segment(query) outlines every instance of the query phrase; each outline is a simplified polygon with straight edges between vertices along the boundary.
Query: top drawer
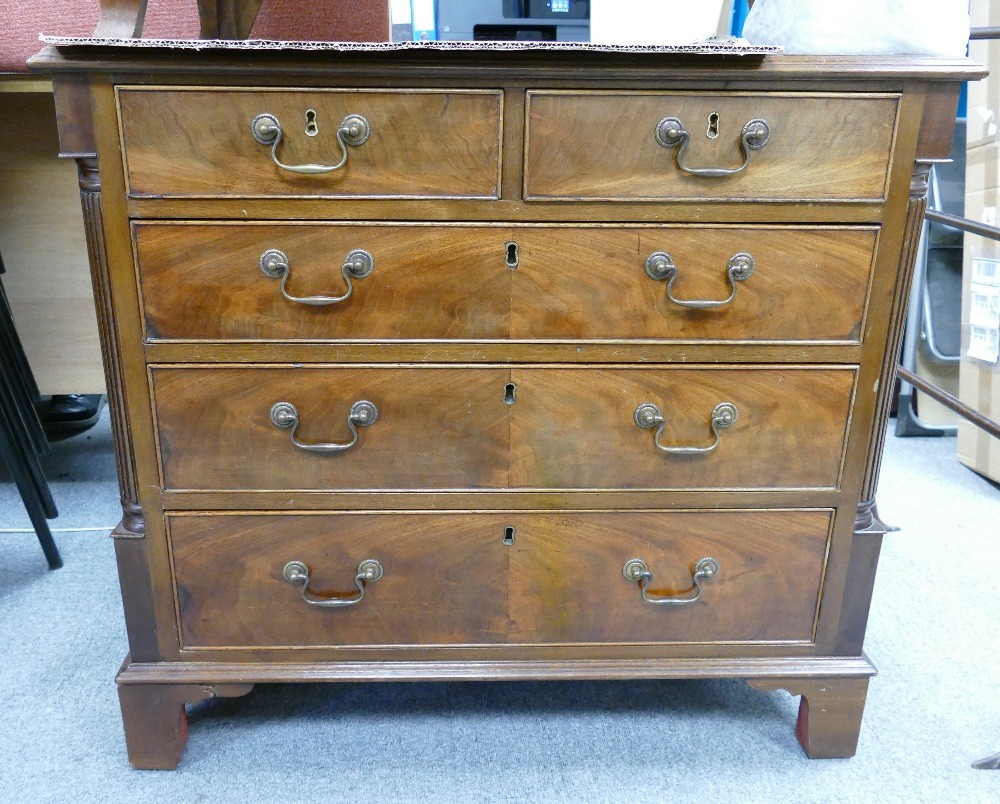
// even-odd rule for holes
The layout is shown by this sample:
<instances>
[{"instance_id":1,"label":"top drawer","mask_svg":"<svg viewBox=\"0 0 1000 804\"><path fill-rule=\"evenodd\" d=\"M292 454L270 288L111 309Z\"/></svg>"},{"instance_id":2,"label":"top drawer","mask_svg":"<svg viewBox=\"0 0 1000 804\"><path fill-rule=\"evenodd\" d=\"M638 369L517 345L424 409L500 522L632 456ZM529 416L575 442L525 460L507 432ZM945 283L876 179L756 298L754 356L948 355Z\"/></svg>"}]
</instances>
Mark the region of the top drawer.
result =
<instances>
[{"instance_id":1,"label":"top drawer","mask_svg":"<svg viewBox=\"0 0 1000 804\"><path fill-rule=\"evenodd\" d=\"M560 92L528 92L524 187L526 200L750 200L879 201L885 199L890 157L896 123L898 95L739 94Z\"/></svg>"},{"instance_id":2,"label":"top drawer","mask_svg":"<svg viewBox=\"0 0 1000 804\"><path fill-rule=\"evenodd\" d=\"M491 90L398 90L388 91L255 89L251 90L118 88L118 99L127 183L130 197L194 197L209 198L285 196L396 198L497 198L499 189L502 92ZM324 172L301 172L301 166L335 167L347 155L341 168ZM269 115L257 132L264 144L256 139L251 124L262 114ZM349 117L353 132L340 130ZM273 147L276 131L273 121L280 127L277 147Z\"/></svg>"}]
</instances>

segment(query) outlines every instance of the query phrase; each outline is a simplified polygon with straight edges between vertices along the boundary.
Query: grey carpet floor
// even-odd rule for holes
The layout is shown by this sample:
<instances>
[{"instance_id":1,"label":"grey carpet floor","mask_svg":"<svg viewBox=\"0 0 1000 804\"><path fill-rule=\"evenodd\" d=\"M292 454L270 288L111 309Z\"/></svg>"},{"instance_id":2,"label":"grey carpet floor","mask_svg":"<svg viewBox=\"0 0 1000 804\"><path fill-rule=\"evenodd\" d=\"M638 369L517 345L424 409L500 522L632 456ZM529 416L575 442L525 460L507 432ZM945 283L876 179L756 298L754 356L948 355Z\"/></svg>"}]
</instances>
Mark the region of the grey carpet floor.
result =
<instances>
[{"instance_id":1,"label":"grey carpet floor","mask_svg":"<svg viewBox=\"0 0 1000 804\"><path fill-rule=\"evenodd\" d=\"M356 684L259 686L246 698L210 702L192 712L189 746L179 771L138 773L127 768L113 677L126 650L111 540L99 532L56 535L67 566L48 573L32 534L0 534L0 801L240 802L298 800L341 801L609 801L1000 802L1000 771L973 771L971 761L1000 750L1000 589L1000 490L955 462L953 439L899 439L889 436L879 506L886 520L903 528L885 539L866 650L881 670L871 687L858 756L851 760L807 761L793 737L797 702L784 692L758 693L738 682ZM46 464L62 514L54 527L112 526L118 512L107 422L93 432L58 445ZM26 527L27 521L11 483L0 482L0 528Z\"/></svg>"}]
</instances>

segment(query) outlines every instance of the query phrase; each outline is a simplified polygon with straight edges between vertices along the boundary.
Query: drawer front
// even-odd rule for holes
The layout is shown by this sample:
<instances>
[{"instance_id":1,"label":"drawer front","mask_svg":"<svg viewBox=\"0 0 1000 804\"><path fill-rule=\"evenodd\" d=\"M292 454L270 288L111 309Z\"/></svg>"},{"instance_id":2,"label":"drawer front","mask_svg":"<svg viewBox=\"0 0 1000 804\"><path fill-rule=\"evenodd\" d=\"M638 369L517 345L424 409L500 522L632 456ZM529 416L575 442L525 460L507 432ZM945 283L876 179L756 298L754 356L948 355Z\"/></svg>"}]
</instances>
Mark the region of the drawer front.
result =
<instances>
[{"instance_id":1,"label":"drawer front","mask_svg":"<svg viewBox=\"0 0 1000 804\"><path fill-rule=\"evenodd\" d=\"M830 488L838 487L855 375L853 368L682 368L660 367L617 369L516 369L514 375L518 394L511 426L511 486L580 489L747 489ZM647 403L654 405L664 421L647 429L636 424L636 412ZM681 454L660 450L656 442L668 450L693 449L700 452ZM728 426L723 419L735 412L736 419Z\"/></svg>"},{"instance_id":2,"label":"drawer front","mask_svg":"<svg viewBox=\"0 0 1000 804\"><path fill-rule=\"evenodd\" d=\"M867 228L680 226L579 228L564 226L556 228L524 228L515 231L520 257L514 280L512 332L514 338L714 340L860 342L878 230Z\"/></svg>"},{"instance_id":3,"label":"drawer front","mask_svg":"<svg viewBox=\"0 0 1000 804\"><path fill-rule=\"evenodd\" d=\"M898 101L896 96L839 95L555 92L529 92L528 100L524 182L526 198L576 200L758 199L763 200L882 200L885 196ZM681 127L666 125L663 130L686 131L689 135L682 154L680 144L668 148L656 138L660 122L670 118L680 121ZM770 133L762 148L743 147L744 126L759 119L766 122ZM733 170L746 162L746 167L736 174L720 176L692 175L680 166L695 170ZM762 139L750 139L751 145L759 145Z\"/></svg>"},{"instance_id":4,"label":"drawer front","mask_svg":"<svg viewBox=\"0 0 1000 804\"><path fill-rule=\"evenodd\" d=\"M217 339L222 340L460 339L508 337L510 329L511 270L504 264L510 229L435 226L275 225L136 225L134 231L148 339L155 340ZM357 249L371 254L371 272L361 278L351 275L350 297L319 306L303 300L320 296L337 299L349 292L343 266ZM263 273L261 266L272 253L284 266L276 276Z\"/></svg>"},{"instance_id":5,"label":"drawer front","mask_svg":"<svg viewBox=\"0 0 1000 804\"><path fill-rule=\"evenodd\" d=\"M812 641L832 516L827 510L466 514L460 513L270 515L169 515L168 522L183 646L188 648L499 644L676 643ZM622 574L627 561L641 559L652 577L644 583L649 599L692 598L697 592L694 575L702 558L715 561L718 574L702 581L699 599L685 605L645 602L640 584ZM324 607L303 600L346 602L359 597L358 568L367 559L378 561L382 577L362 583L365 598L348 606ZM294 560L305 566L305 575L285 579L285 566Z\"/></svg>"},{"instance_id":6,"label":"drawer front","mask_svg":"<svg viewBox=\"0 0 1000 804\"><path fill-rule=\"evenodd\" d=\"M509 410L503 399L510 372L503 369L255 368L189 369L158 368L151 370L164 487L174 489L316 490L493 488L507 485ZM329 453L308 452L291 444L293 437L306 445L350 443L352 434L348 421L352 406L361 400L375 403L378 418L367 427L354 424L359 439L353 448ZM299 424L294 430L276 426L270 415L273 405L289 402L298 412Z\"/></svg>"},{"instance_id":7,"label":"drawer front","mask_svg":"<svg viewBox=\"0 0 1000 804\"><path fill-rule=\"evenodd\" d=\"M571 226L506 226L179 224L135 224L134 235L149 340L217 340L512 339L533 341L613 339L819 341L856 342L860 339L877 233L875 228L687 226L621 227ZM361 277L343 275L345 260L360 249L371 255L371 272ZM656 274L656 259L669 261L673 273ZM278 260L268 275L261 270L262 259ZM319 296L340 300L317 305L306 302Z\"/></svg>"},{"instance_id":8,"label":"drawer front","mask_svg":"<svg viewBox=\"0 0 1000 804\"><path fill-rule=\"evenodd\" d=\"M169 489L269 490L448 489L750 489L833 488L838 487L855 373L851 368L570 368L180 368L162 367L151 370L164 486ZM348 423L352 406L361 401L373 402L379 417L367 427ZM654 404L664 420L648 429L637 425L636 412L645 402ZM293 445L348 444L355 431L358 439L350 449L320 453ZM291 410L273 414L277 402L293 405L299 423L292 429L277 426L272 415L292 426Z\"/></svg>"},{"instance_id":9,"label":"drawer front","mask_svg":"<svg viewBox=\"0 0 1000 804\"><path fill-rule=\"evenodd\" d=\"M380 91L330 90L186 90L122 88L118 96L128 187L131 196L252 197L270 196L494 198L498 195L502 93L498 91L460 90L434 91L410 90ZM360 144L341 146L340 125L348 116L361 115L371 128L367 140ZM250 124L261 114L270 114L279 124L282 133L276 149L255 139ZM314 164L334 167L347 154L341 169L311 175L279 167L271 152L279 161L291 167Z\"/></svg>"},{"instance_id":10,"label":"drawer front","mask_svg":"<svg viewBox=\"0 0 1000 804\"><path fill-rule=\"evenodd\" d=\"M504 642L506 629L507 559L498 523L487 517L334 514L330 515L170 515L168 523L183 646L190 647L414 644L448 644L468 642ZM284 566L298 560L309 567L309 596L356 596L358 567L366 558L379 561L384 576L366 586L365 599L353 606L330 608L311 605L303 601L301 587L284 580Z\"/></svg>"}]
</instances>

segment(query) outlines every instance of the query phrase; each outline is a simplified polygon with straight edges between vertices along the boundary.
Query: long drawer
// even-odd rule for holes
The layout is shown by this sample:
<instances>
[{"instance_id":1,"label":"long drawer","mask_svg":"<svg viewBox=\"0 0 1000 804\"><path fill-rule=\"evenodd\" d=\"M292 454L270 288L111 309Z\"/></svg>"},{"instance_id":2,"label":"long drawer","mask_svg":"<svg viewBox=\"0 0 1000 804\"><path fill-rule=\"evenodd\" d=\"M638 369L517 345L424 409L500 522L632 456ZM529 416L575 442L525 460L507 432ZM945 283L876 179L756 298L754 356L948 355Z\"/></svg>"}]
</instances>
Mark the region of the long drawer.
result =
<instances>
[{"instance_id":1,"label":"long drawer","mask_svg":"<svg viewBox=\"0 0 1000 804\"><path fill-rule=\"evenodd\" d=\"M190 90L130 87L117 89L128 190L132 197L200 197L205 198L295 196L408 198L491 198L498 197L501 141L502 92L490 90L381 90L321 89ZM269 129L253 131L267 114ZM325 172L310 171L309 166L336 168Z\"/></svg>"},{"instance_id":2,"label":"long drawer","mask_svg":"<svg viewBox=\"0 0 1000 804\"><path fill-rule=\"evenodd\" d=\"M853 367L631 367L616 369L528 367L251 367L159 366L150 369L163 480L167 489L255 490L460 489L742 489L831 488L838 487L855 375Z\"/></svg>"},{"instance_id":3,"label":"long drawer","mask_svg":"<svg viewBox=\"0 0 1000 804\"><path fill-rule=\"evenodd\" d=\"M536 200L767 200L884 200L895 129L898 97L890 95L691 93L644 93L528 91L524 196Z\"/></svg>"},{"instance_id":4,"label":"long drawer","mask_svg":"<svg viewBox=\"0 0 1000 804\"><path fill-rule=\"evenodd\" d=\"M812 641L832 517L831 510L718 511L605 513L401 514L169 515L168 523L182 642L184 648L501 644L778 642Z\"/></svg>"},{"instance_id":5,"label":"long drawer","mask_svg":"<svg viewBox=\"0 0 1000 804\"><path fill-rule=\"evenodd\" d=\"M133 224L148 340L495 340L636 339L860 342L878 230L872 227L739 226L526 226L367 224ZM364 270L343 272L360 251Z\"/></svg>"}]
</instances>

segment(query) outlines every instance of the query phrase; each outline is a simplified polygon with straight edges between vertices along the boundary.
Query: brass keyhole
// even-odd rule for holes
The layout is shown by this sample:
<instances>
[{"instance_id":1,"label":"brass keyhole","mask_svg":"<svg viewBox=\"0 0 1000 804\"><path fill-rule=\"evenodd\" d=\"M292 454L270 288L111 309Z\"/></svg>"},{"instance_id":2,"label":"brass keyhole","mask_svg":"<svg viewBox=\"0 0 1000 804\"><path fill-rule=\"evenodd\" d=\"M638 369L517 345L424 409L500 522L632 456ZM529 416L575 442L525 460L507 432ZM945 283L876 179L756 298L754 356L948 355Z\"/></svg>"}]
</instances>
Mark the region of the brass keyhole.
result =
<instances>
[{"instance_id":1,"label":"brass keyhole","mask_svg":"<svg viewBox=\"0 0 1000 804\"><path fill-rule=\"evenodd\" d=\"M305 113L306 122L305 131L306 135L311 136L316 136L318 133L318 128L316 120L317 115L314 109L308 109Z\"/></svg>"},{"instance_id":2,"label":"brass keyhole","mask_svg":"<svg viewBox=\"0 0 1000 804\"><path fill-rule=\"evenodd\" d=\"M503 542L505 545L510 546L514 544L515 528L511 526L507 526L504 531L504 535Z\"/></svg>"},{"instance_id":3,"label":"brass keyhole","mask_svg":"<svg viewBox=\"0 0 1000 804\"><path fill-rule=\"evenodd\" d=\"M709 115L708 122L708 130L707 128L706 136L713 139L719 137L719 128L720 116L717 112L713 112Z\"/></svg>"},{"instance_id":4,"label":"brass keyhole","mask_svg":"<svg viewBox=\"0 0 1000 804\"><path fill-rule=\"evenodd\" d=\"M511 241L506 243L506 251L505 262L506 266L512 270L516 269L518 267L519 257L518 243Z\"/></svg>"}]
</instances>

